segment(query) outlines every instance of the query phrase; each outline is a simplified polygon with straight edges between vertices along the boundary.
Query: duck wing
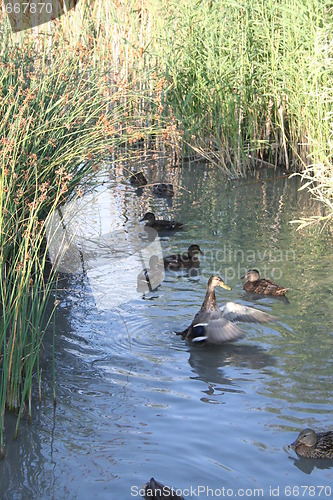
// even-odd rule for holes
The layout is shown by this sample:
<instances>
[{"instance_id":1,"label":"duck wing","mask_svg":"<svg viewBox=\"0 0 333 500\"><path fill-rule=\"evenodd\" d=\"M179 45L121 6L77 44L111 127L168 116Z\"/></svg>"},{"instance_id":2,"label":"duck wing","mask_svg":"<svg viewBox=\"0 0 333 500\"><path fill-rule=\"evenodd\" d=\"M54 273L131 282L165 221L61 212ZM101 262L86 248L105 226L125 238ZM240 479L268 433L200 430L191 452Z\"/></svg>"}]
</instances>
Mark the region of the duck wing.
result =
<instances>
[{"instance_id":1,"label":"duck wing","mask_svg":"<svg viewBox=\"0 0 333 500\"><path fill-rule=\"evenodd\" d=\"M222 318L230 321L231 322L246 322L261 323L276 320L277 318L265 312L255 309L251 307L245 306L232 302L227 302L221 310Z\"/></svg>"},{"instance_id":2,"label":"duck wing","mask_svg":"<svg viewBox=\"0 0 333 500\"><path fill-rule=\"evenodd\" d=\"M244 332L241 330L234 324L222 316L221 310L216 310L212 311L199 311L190 327L183 333L185 333L184 337L194 343L222 344L228 342L236 340L244 336Z\"/></svg>"},{"instance_id":3,"label":"duck wing","mask_svg":"<svg viewBox=\"0 0 333 500\"><path fill-rule=\"evenodd\" d=\"M183 223L171 220L170 221L162 220L156 220L152 226L154 228L158 231L171 230L175 230L183 228L184 224Z\"/></svg>"},{"instance_id":4,"label":"duck wing","mask_svg":"<svg viewBox=\"0 0 333 500\"><path fill-rule=\"evenodd\" d=\"M165 269L176 267L179 267L181 263L180 262L180 258L181 258L180 254L176 254L165 257L163 260Z\"/></svg>"}]
</instances>

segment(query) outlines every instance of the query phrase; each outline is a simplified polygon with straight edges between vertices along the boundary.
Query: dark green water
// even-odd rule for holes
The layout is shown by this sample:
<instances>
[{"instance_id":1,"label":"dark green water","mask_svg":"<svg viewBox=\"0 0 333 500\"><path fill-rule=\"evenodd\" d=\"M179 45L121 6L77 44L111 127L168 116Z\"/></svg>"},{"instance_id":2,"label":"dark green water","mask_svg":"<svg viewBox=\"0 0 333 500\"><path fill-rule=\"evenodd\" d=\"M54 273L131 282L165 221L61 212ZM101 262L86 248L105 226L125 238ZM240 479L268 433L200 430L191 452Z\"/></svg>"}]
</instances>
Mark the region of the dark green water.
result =
<instances>
[{"instance_id":1,"label":"dark green water","mask_svg":"<svg viewBox=\"0 0 333 500\"><path fill-rule=\"evenodd\" d=\"M333 287L333 247L330 235L307 231L297 232L291 220L320 213L320 209L299 186L298 178L286 179L271 171L262 171L259 176L240 181L229 181L214 168L200 165L165 171L147 166L145 171L150 181L164 180L178 186L172 203L153 196L150 188L145 188L140 196L124 178L127 174L121 170L103 176L104 182L87 200L84 215L74 225L82 224L90 262L84 275L63 276L57 320L56 341L56 371L57 407L53 409L51 334L45 340L43 398L41 406L36 400L32 426L22 420L18 441L13 441L15 418L6 416L6 458L0 465L1 499L36 498L122 499L139 498L138 490L150 477L183 490L193 488L192 498L221 498L233 495L244 496L294 498L332 498L333 462L299 459L287 447L302 428L309 426L319 430L333 429L332 413ZM176 218L186 223L186 230L161 238L160 243L165 254L185 249L192 243L199 244L204 253L199 276L167 274L159 289L143 298L131 285L138 271L127 253L117 253L137 227L139 218L149 209L166 218ZM222 275L233 291L216 290L219 304L230 300L262 309L278 317L278 322L266 325L243 325L246 335L240 342L213 349L190 348L174 332L188 326L203 301L208 276L216 273ZM289 303L279 299L250 297L243 291L240 277L246 269L256 267L267 277L289 287ZM96 234L103 234L96 244Z\"/></svg>"}]
</instances>

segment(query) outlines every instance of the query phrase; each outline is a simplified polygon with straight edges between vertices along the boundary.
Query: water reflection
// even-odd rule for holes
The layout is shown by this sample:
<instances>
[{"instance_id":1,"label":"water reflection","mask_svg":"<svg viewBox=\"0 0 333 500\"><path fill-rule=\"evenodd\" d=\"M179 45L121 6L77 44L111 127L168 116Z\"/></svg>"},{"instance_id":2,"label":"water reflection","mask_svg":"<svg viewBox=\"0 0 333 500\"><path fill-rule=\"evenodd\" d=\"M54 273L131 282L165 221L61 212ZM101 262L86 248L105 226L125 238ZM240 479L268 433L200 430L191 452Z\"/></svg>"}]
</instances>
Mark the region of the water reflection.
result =
<instances>
[{"instance_id":1,"label":"water reflection","mask_svg":"<svg viewBox=\"0 0 333 500\"><path fill-rule=\"evenodd\" d=\"M1 498L10 500L14 500L24 498L34 498L41 497L51 492L54 482L53 467L50 463L49 453L52 454L52 445L54 426L51 431L48 441L48 453L44 454L44 445L42 436L35 432L35 429L24 420L21 424L21 434L17 440L13 439L16 423L16 417L12 415L6 415L5 422L5 426L7 438L5 442L5 459L0 462L0 474ZM34 412L34 425L41 424L38 413ZM53 420L55 424L55 413L53 413ZM33 403L37 405L37 400Z\"/></svg>"},{"instance_id":2,"label":"water reflection","mask_svg":"<svg viewBox=\"0 0 333 500\"><path fill-rule=\"evenodd\" d=\"M299 179L276 178L276 171L260 171L257 178L227 180L218 169L198 164L171 169L153 161L137 150L137 170L141 160L148 183L139 197L128 181L128 165L115 164L104 176L107 180L103 186L104 215L98 220L96 206L101 187L97 185L86 217L92 219L88 230L99 235L100 244L87 245L87 254L93 264L89 269L97 291L111 293L113 303L103 301L104 307L99 309L88 273L62 280L58 296L60 300L56 325L56 382L58 403L55 415L52 402L52 331L44 343L44 371L45 399L31 426L22 421L18 442L12 443L13 428L6 422L6 460L0 464L1 490L4 498L130 498L130 484L141 484L152 474L180 487L203 483L217 488L222 485L263 486L267 492L270 484L332 484L332 464L304 459L285 460L283 446L287 427L327 428L332 415L331 353L333 345L333 311L331 306L333 275L333 243L326 235L295 231L289 220L321 213L321 208L304 191L298 192ZM171 332L189 325L202 302L209 276L222 273L233 290L219 297L218 302L233 301L265 309L278 318L274 328L248 325L244 341L215 348L190 348ZM167 272L157 292L143 299L136 291L136 275L149 264L149 257L137 272L131 262L128 271L109 264L134 234L143 234L140 245L155 243L157 239L138 224L139 219L150 210L160 218L186 222L185 230L158 239L163 255L176 254L195 243L203 250L198 276L191 276L187 270ZM288 304L278 298L250 296L243 291L240 277L249 268L258 268L266 277L290 287ZM165 198L152 196L151 183L171 182L176 188L171 207ZM124 292L125 300L119 301L121 283L133 275L134 295Z\"/></svg>"},{"instance_id":3,"label":"water reflection","mask_svg":"<svg viewBox=\"0 0 333 500\"><path fill-rule=\"evenodd\" d=\"M222 346L191 347L189 360L188 361L196 375L193 379L198 379L209 384L219 384L229 386L234 384L233 380L227 375L222 368L230 366L252 370L260 370L266 367L275 365L275 358L259 346L253 345L247 345L227 344Z\"/></svg>"},{"instance_id":4,"label":"water reflection","mask_svg":"<svg viewBox=\"0 0 333 500\"><path fill-rule=\"evenodd\" d=\"M310 475L315 469L327 470L333 468L333 459L316 459L306 458L302 457L297 459L290 457L288 458L293 461L293 465L306 474Z\"/></svg>"}]
</instances>

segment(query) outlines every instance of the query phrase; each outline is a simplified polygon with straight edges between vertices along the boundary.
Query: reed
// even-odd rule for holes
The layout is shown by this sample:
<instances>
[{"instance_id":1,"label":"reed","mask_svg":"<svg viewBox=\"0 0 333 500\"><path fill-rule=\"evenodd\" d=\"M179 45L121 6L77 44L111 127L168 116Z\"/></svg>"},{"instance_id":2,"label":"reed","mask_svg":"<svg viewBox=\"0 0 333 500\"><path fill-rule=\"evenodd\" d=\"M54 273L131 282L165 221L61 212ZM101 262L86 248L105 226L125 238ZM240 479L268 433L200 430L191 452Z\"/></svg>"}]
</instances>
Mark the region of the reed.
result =
<instances>
[{"instance_id":1,"label":"reed","mask_svg":"<svg viewBox=\"0 0 333 500\"><path fill-rule=\"evenodd\" d=\"M23 412L32 417L32 388L35 381L41 395L40 357L44 333L54 317L56 306L56 270L51 267L47 259L46 220L70 197L81 195L82 183L95 171L102 160L113 158L115 150L122 151L142 136L140 109L138 102L141 95L149 103L149 96L128 85L121 76L110 85L111 72L105 57L102 62L102 49L96 50L96 22L92 23L90 15L79 19L77 12L48 27L12 35L6 17L2 18L0 36L0 161L0 282L1 304L0 333L0 407L1 417L0 426L1 456L4 456L4 414L6 409L18 414L16 434ZM73 31L71 24L76 17L81 30Z\"/></svg>"}]
</instances>

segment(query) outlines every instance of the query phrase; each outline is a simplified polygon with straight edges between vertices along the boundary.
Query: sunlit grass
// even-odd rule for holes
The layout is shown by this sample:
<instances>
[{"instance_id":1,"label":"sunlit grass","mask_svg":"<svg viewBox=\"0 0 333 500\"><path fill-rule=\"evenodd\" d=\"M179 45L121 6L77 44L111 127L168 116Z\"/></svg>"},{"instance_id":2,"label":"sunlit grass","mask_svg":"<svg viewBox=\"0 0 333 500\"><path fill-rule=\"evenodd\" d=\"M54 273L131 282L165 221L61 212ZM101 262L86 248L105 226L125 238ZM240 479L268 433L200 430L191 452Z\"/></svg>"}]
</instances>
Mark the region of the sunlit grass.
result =
<instances>
[{"instance_id":1,"label":"sunlit grass","mask_svg":"<svg viewBox=\"0 0 333 500\"><path fill-rule=\"evenodd\" d=\"M4 456L4 414L6 409L18 414L16 434L21 417L25 414L32 418L32 389L34 381L40 392L40 355L44 334L55 313L56 272L47 262L48 244L45 231L45 220L70 197L80 196L79 184L97 169L102 159L114 158L115 153L145 136L141 118L145 110L140 110L140 97L148 107L150 96L127 83L122 75L112 78L107 57L101 62L102 49L96 50L95 25L89 16L80 20L80 31L70 32L72 16L64 17L51 26L41 28L38 33L28 31L12 36L6 18L2 19L0 38L0 162L0 289L1 297L0 342L0 412L1 456ZM154 130L150 124L147 135Z\"/></svg>"}]
</instances>

